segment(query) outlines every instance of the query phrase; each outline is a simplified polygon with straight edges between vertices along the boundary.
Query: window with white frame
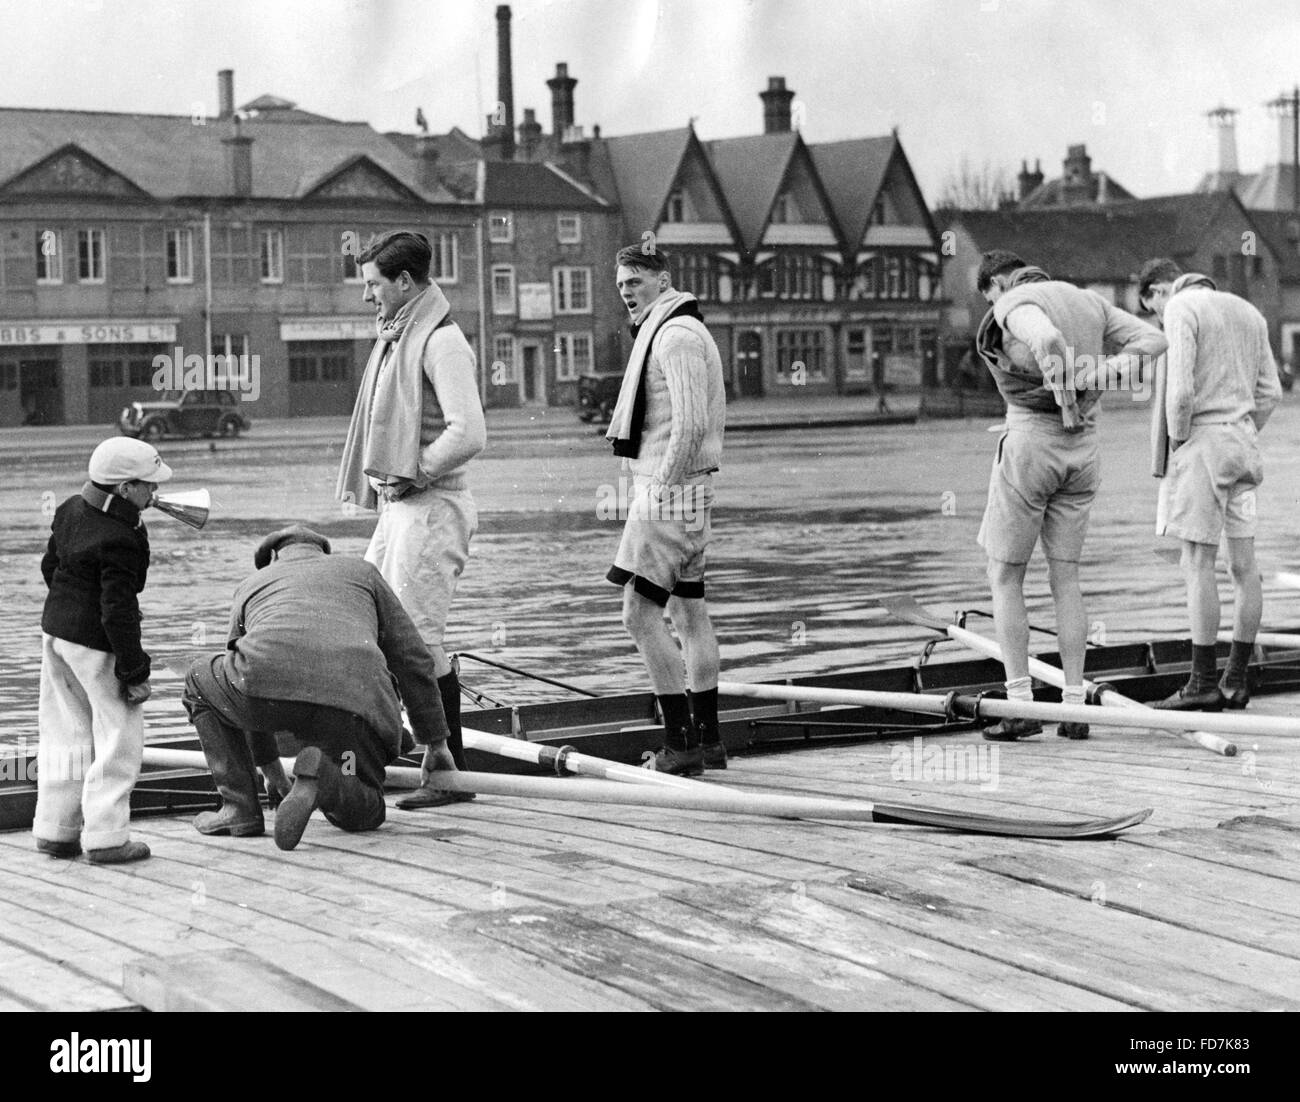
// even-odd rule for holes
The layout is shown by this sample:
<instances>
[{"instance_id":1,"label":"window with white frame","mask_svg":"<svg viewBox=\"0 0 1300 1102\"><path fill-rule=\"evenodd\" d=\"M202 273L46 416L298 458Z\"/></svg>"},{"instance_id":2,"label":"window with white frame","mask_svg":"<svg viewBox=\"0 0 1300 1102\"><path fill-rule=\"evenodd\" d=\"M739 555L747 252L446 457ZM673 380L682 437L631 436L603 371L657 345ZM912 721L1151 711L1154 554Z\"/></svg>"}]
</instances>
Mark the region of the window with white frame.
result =
<instances>
[{"instance_id":1,"label":"window with white frame","mask_svg":"<svg viewBox=\"0 0 1300 1102\"><path fill-rule=\"evenodd\" d=\"M588 314L592 312L591 299L591 269L587 267L557 267L554 271L554 290L555 310L556 314Z\"/></svg>"},{"instance_id":2,"label":"window with white frame","mask_svg":"<svg viewBox=\"0 0 1300 1102\"><path fill-rule=\"evenodd\" d=\"M458 283L458 236L453 233L436 233L431 235L430 242L432 249L431 278L440 283Z\"/></svg>"},{"instance_id":3,"label":"window with white frame","mask_svg":"<svg viewBox=\"0 0 1300 1102\"><path fill-rule=\"evenodd\" d=\"M557 219L557 237L559 243L580 243L582 239L581 230L581 217L577 214L558 214Z\"/></svg>"},{"instance_id":4,"label":"window with white frame","mask_svg":"<svg viewBox=\"0 0 1300 1102\"><path fill-rule=\"evenodd\" d=\"M491 282L493 314L511 315L516 313L515 270L512 265L494 265L491 270L492 282Z\"/></svg>"},{"instance_id":5,"label":"window with white frame","mask_svg":"<svg viewBox=\"0 0 1300 1102\"><path fill-rule=\"evenodd\" d=\"M492 345L493 359L490 378L493 385L506 385L516 381L515 344L513 334L499 334L494 336Z\"/></svg>"},{"instance_id":6,"label":"window with white frame","mask_svg":"<svg viewBox=\"0 0 1300 1102\"><path fill-rule=\"evenodd\" d=\"M282 283L284 279L283 248L283 231L275 229L261 231L260 240L260 277L262 283Z\"/></svg>"},{"instance_id":7,"label":"window with white frame","mask_svg":"<svg viewBox=\"0 0 1300 1102\"><path fill-rule=\"evenodd\" d=\"M514 221L512 212L499 210L489 212L488 219L489 240L494 243L511 243L514 238Z\"/></svg>"},{"instance_id":8,"label":"window with white frame","mask_svg":"<svg viewBox=\"0 0 1300 1102\"><path fill-rule=\"evenodd\" d=\"M106 259L105 235L103 229L83 229L78 232L78 280L83 283L101 283L105 282Z\"/></svg>"},{"instance_id":9,"label":"window with white frame","mask_svg":"<svg viewBox=\"0 0 1300 1102\"><path fill-rule=\"evenodd\" d=\"M593 338L591 333L561 333L556 335L556 381L574 381L581 375L591 374L593 370L592 350Z\"/></svg>"},{"instance_id":10,"label":"window with white frame","mask_svg":"<svg viewBox=\"0 0 1300 1102\"><path fill-rule=\"evenodd\" d=\"M58 231L51 229L37 230L35 241L37 273L37 284L59 284L63 282L63 269L61 239Z\"/></svg>"},{"instance_id":11,"label":"window with white frame","mask_svg":"<svg viewBox=\"0 0 1300 1102\"><path fill-rule=\"evenodd\" d=\"M190 228L168 229L166 237L166 261L167 279L169 283L193 283L193 232Z\"/></svg>"}]
</instances>

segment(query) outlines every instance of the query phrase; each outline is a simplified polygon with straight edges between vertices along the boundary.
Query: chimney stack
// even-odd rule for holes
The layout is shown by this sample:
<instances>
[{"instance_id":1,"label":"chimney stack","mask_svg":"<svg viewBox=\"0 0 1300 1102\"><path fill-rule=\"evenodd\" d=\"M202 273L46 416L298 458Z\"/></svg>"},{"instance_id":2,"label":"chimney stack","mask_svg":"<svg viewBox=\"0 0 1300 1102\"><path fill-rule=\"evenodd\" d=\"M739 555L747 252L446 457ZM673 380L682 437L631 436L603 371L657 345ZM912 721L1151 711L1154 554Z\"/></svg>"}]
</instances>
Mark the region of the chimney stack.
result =
<instances>
[{"instance_id":1,"label":"chimney stack","mask_svg":"<svg viewBox=\"0 0 1300 1102\"><path fill-rule=\"evenodd\" d=\"M759 93L764 105L764 134L784 133L791 131L791 104L796 93L786 88L784 76L770 76L767 90Z\"/></svg>"},{"instance_id":2,"label":"chimney stack","mask_svg":"<svg viewBox=\"0 0 1300 1102\"><path fill-rule=\"evenodd\" d=\"M1086 154L1086 144L1068 146L1066 158L1063 163L1064 175L1062 186L1062 201L1066 204L1091 202L1093 198L1092 185L1091 158Z\"/></svg>"},{"instance_id":3,"label":"chimney stack","mask_svg":"<svg viewBox=\"0 0 1300 1102\"><path fill-rule=\"evenodd\" d=\"M542 125L536 121L534 108L525 108L523 112L523 121L518 128L519 145L522 151L523 160L532 161L542 138Z\"/></svg>"},{"instance_id":4,"label":"chimney stack","mask_svg":"<svg viewBox=\"0 0 1300 1102\"><path fill-rule=\"evenodd\" d=\"M418 163L417 174L420 185L425 191L432 192L438 188L437 165L439 154L435 137L427 134L416 135L415 149Z\"/></svg>"},{"instance_id":5,"label":"chimney stack","mask_svg":"<svg viewBox=\"0 0 1300 1102\"><path fill-rule=\"evenodd\" d=\"M1266 105L1272 114L1278 119L1279 127L1278 166L1292 165L1296 160L1297 151L1295 131L1298 105L1294 96L1284 93Z\"/></svg>"},{"instance_id":6,"label":"chimney stack","mask_svg":"<svg viewBox=\"0 0 1300 1102\"><path fill-rule=\"evenodd\" d=\"M567 63L557 63L556 76L548 80L547 84L552 93L553 134L557 142L563 142L566 131L574 124L574 97L573 90L578 80L568 76Z\"/></svg>"},{"instance_id":7,"label":"chimney stack","mask_svg":"<svg viewBox=\"0 0 1300 1102\"><path fill-rule=\"evenodd\" d=\"M223 69L218 72L219 111L218 120L230 119L234 114L233 69Z\"/></svg>"},{"instance_id":8,"label":"chimney stack","mask_svg":"<svg viewBox=\"0 0 1300 1102\"><path fill-rule=\"evenodd\" d=\"M496 8L498 51L498 100L497 119L500 135L502 159L513 160L515 127L512 82L511 19L511 8L507 5L501 5Z\"/></svg>"},{"instance_id":9,"label":"chimney stack","mask_svg":"<svg viewBox=\"0 0 1300 1102\"><path fill-rule=\"evenodd\" d=\"M1022 160L1022 168L1017 178L1018 186L1018 199L1023 200L1043 183L1043 176L1040 162L1036 162L1036 170L1031 173L1028 169L1026 160Z\"/></svg>"},{"instance_id":10,"label":"chimney stack","mask_svg":"<svg viewBox=\"0 0 1300 1102\"><path fill-rule=\"evenodd\" d=\"M1239 174L1235 130L1235 118L1237 110L1221 105L1205 114L1217 131L1217 164L1216 171L1221 187L1230 187Z\"/></svg>"},{"instance_id":11,"label":"chimney stack","mask_svg":"<svg viewBox=\"0 0 1300 1102\"><path fill-rule=\"evenodd\" d=\"M231 194L240 197L252 196L252 171L251 148L254 139L241 135L239 117L233 116L231 135L221 140L225 148L228 177L231 183Z\"/></svg>"}]
</instances>

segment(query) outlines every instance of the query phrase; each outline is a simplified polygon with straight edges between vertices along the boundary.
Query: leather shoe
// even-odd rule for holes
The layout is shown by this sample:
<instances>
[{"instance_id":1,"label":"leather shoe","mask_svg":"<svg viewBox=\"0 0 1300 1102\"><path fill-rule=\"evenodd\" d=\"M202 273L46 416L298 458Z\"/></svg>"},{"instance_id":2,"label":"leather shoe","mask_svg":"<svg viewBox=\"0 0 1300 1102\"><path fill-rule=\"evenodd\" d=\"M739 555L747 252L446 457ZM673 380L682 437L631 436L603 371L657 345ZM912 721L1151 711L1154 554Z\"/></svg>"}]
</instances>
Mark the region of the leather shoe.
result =
<instances>
[{"instance_id":1,"label":"leather shoe","mask_svg":"<svg viewBox=\"0 0 1300 1102\"><path fill-rule=\"evenodd\" d=\"M294 849L300 841L312 814L320 804L332 805L337 791L339 777L337 767L318 747L308 746L298 754L294 767L294 786L276 811L274 836L277 847L285 851Z\"/></svg>"},{"instance_id":2,"label":"leather shoe","mask_svg":"<svg viewBox=\"0 0 1300 1102\"><path fill-rule=\"evenodd\" d=\"M1001 720L996 724L983 730L982 735L984 739L994 741L1012 741L1038 734L1042 732L1042 725L1040 721L1029 719L1009 717Z\"/></svg>"},{"instance_id":3,"label":"leather shoe","mask_svg":"<svg viewBox=\"0 0 1300 1102\"><path fill-rule=\"evenodd\" d=\"M1089 724L1074 722L1067 722L1058 723L1056 732L1057 736L1073 740L1084 740L1089 738Z\"/></svg>"},{"instance_id":4,"label":"leather shoe","mask_svg":"<svg viewBox=\"0 0 1300 1102\"><path fill-rule=\"evenodd\" d=\"M77 857L83 852L79 841L75 840L67 841L58 841L41 838L36 838L36 847L38 851L55 858L68 859Z\"/></svg>"},{"instance_id":5,"label":"leather shoe","mask_svg":"<svg viewBox=\"0 0 1300 1102\"><path fill-rule=\"evenodd\" d=\"M265 829L263 816L259 813L256 817L247 817L241 818L237 810L224 804L221 809L215 812L203 812L198 814L193 821L194 828L204 835L243 837L251 837L263 835Z\"/></svg>"},{"instance_id":6,"label":"leather shoe","mask_svg":"<svg viewBox=\"0 0 1300 1102\"><path fill-rule=\"evenodd\" d=\"M715 743L705 743L701 746L703 758L704 769L726 769L728 760L725 745L720 741Z\"/></svg>"},{"instance_id":7,"label":"leather shoe","mask_svg":"<svg viewBox=\"0 0 1300 1102\"><path fill-rule=\"evenodd\" d=\"M88 850L86 854L90 862L97 864L120 864L149 858L152 854L149 848L144 842L134 841L129 841L119 846Z\"/></svg>"},{"instance_id":8,"label":"leather shoe","mask_svg":"<svg viewBox=\"0 0 1300 1102\"><path fill-rule=\"evenodd\" d=\"M686 776L699 775L705 771L703 749L697 745L688 749L677 749L666 746L661 748L653 755L651 768L657 772Z\"/></svg>"},{"instance_id":9,"label":"leather shoe","mask_svg":"<svg viewBox=\"0 0 1300 1102\"><path fill-rule=\"evenodd\" d=\"M1227 702L1226 698L1217 686L1194 692L1188 692L1189 687L1185 685L1169 697L1154 704L1154 708L1163 710L1216 712L1222 710Z\"/></svg>"},{"instance_id":10,"label":"leather shoe","mask_svg":"<svg viewBox=\"0 0 1300 1102\"><path fill-rule=\"evenodd\" d=\"M1239 686L1231 686L1225 681L1220 681L1219 690L1224 696L1225 700L1224 707L1229 710L1240 710L1246 708L1251 698L1249 683L1245 683Z\"/></svg>"},{"instance_id":11,"label":"leather shoe","mask_svg":"<svg viewBox=\"0 0 1300 1102\"><path fill-rule=\"evenodd\" d=\"M403 810L415 810L439 807L457 803L470 802L476 799L476 793L440 790L431 781L422 785L411 793L398 799L395 806Z\"/></svg>"}]
</instances>

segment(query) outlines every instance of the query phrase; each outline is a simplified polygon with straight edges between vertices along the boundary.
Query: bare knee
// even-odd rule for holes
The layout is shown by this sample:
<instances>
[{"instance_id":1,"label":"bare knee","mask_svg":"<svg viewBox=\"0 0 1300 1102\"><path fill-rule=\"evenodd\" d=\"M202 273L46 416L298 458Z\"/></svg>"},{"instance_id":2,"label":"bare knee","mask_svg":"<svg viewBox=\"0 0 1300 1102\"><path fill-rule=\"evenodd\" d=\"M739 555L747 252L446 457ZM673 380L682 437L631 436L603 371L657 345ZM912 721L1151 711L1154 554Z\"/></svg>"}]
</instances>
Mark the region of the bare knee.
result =
<instances>
[{"instance_id":1,"label":"bare knee","mask_svg":"<svg viewBox=\"0 0 1300 1102\"><path fill-rule=\"evenodd\" d=\"M1079 564L1075 562L1055 559L1048 559L1048 567L1049 587L1054 599L1059 600L1063 597L1070 596L1079 591Z\"/></svg>"},{"instance_id":2,"label":"bare knee","mask_svg":"<svg viewBox=\"0 0 1300 1102\"><path fill-rule=\"evenodd\" d=\"M995 559L988 559L987 574L991 585L996 588L1003 587L1017 587L1022 584L1025 575L1027 564L1006 563Z\"/></svg>"}]
</instances>

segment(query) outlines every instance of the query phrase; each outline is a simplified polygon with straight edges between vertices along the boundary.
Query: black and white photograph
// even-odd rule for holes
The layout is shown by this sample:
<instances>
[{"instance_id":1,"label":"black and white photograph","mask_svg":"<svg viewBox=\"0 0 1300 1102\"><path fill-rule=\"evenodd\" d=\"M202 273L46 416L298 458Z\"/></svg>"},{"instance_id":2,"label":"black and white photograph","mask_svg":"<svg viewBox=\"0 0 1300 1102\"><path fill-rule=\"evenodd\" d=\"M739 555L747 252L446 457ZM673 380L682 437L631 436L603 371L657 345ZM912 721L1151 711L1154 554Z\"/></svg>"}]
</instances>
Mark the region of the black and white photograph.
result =
<instances>
[{"instance_id":1,"label":"black and white photograph","mask_svg":"<svg viewBox=\"0 0 1300 1102\"><path fill-rule=\"evenodd\" d=\"M1254 1085L1282 1065L1255 1012L1300 1011L1300 456L1300 10L1292 0L511 0L0 0L0 952L0 1006L37 1029L37 1071L145 1082L180 1051L159 1012L997 1012L1034 1015L1034 1035L1098 1039L1059 1050L1086 1083ZM990 1017L958 1046L1025 1026Z\"/></svg>"}]
</instances>

